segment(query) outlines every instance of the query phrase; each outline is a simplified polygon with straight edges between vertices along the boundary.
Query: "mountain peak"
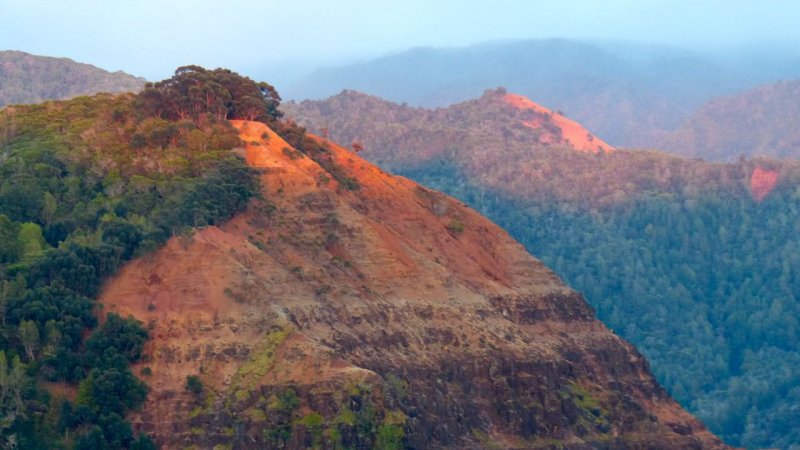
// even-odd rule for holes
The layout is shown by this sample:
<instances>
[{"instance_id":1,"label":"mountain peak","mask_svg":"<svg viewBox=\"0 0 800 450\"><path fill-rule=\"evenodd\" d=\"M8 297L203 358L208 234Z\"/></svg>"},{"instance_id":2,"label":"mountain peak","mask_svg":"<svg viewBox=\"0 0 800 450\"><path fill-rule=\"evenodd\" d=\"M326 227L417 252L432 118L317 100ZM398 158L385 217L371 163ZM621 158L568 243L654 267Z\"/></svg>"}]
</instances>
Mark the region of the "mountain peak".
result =
<instances>
[{"instance_id":1,"label":"mountain peak","mask_svg":"<svg viewBox=\"0 0 800 450\"><path fill-rule=\"evenodd\" d=\"M578 123L568 118L560 111L554 111L538 104L524 96L506 92L502 88L495 91L489 91L486 95L490 98L496 99L511 107L523 111L533 113L529 120L521 120L522 124L535 130L541 130L545 132L542 142L552 144L563 144L580 151L595 153L614 151L613 147L594 135Z\"/></svg>"},{"instance_id":2,"label":"mountain peak","mask_svg":"<svg viewBox=\"0 0 800 450\"><path fill-rule=\"evenodd\" d=\"M340 142L362 144L364 156L389 171L436 165L443 170L459 170L462 174L504 191L518 194L531 192L531 180L553 177L552 167L541 162L554 155L567 159L584 154L603 156L616 150L577 123L522 96L509 93L503 88L487 90L482 97L443 108L433 109L416 108L397 104L374 97L345 93L320 101L306 101L281 106L286 114L311 130L331 137Z\"/></svg>"},{"instance_id":3,"label":"mountain peak","mask_svg":"<svg viewBox=\"0 0 800 450\"><path fill-rule=\"evenodd\" d=\"M557 443L565 448L587 448L599 445L635 448L722 448L722 444L667 396L651 376L644 358L600 323L580 295L570 289L504 231L455 199L386 173L350 151L320 137L284 139L263 123L232 121L240 133L248 163L261 171L263 200L219 227L206 227L191 237L175 238L151 256L133 261L105 285L101 299L107 310L133 316L149 324L152 338L145 349L151 392L135 423L155 436L160 445L211 447L237 439L256 447L304 448L319 435L326 445L363 448L426 447L490 448L496 443L507 448L528 448ZM191 375L201 382L202 393L188 392L183 386Z\"/></svg>"}]
</instances>

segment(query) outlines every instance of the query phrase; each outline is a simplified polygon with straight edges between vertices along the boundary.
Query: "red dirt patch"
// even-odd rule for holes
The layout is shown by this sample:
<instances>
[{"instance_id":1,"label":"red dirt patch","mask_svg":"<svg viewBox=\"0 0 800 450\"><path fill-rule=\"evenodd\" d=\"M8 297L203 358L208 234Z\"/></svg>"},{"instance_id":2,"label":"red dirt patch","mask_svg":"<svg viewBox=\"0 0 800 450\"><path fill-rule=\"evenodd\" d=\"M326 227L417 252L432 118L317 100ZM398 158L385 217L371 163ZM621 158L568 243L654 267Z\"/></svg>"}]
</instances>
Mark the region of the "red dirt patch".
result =
<instances>
[{"instance_id":1,"label":"red dirt patch","mask_svg":"<svg viewBox=\"0 0 800 450\"><path fill-rule=\"evenodd\" d=\"M751 175L750 184L751 194L756 201L762 201L774 188L777 183L779 176L779 171L764 169L760 167L755 167Z\"/></svg>"}]
</instances>

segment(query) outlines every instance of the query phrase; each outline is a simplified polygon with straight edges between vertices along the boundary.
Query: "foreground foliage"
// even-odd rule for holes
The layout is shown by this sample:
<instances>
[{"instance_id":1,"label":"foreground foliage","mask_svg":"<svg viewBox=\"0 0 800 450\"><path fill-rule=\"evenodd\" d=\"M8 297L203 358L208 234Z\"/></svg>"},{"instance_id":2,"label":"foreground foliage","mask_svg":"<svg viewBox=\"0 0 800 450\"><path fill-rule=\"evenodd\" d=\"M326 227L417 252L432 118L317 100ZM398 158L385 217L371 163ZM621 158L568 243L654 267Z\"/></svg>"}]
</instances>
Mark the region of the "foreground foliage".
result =
<instances>
[{"instance_id":1,"label":"foreground foliage","mask_svg":"<svg viewBox=\"0 0 800 450\"><path fill-rule=\"evenodd\" d=\"M127 411L141 406L148 389L127 367L141 358L147 332L137 321L110 314L103 318L94 302L102 282L126 261L154 250L173 235L189 233L192 227L218 224L242 209L259 190L256 176L232 150L240 144L237 133L224 118L277 119L277 96L271 88L224 70L210 71L194 66L179 69L171 80L148 86L141 95L81 97L70 101L11 107L0 111L0 447L36 449L45 448L156 448L146 436L136 436L124 417ZM175 113L174 105L192 104L187 114ZM72 390L56 386L75 386L77 394L59 394ZM201 97L210 101L202 105L191 103Z\"/></svg>"}]
</instances>

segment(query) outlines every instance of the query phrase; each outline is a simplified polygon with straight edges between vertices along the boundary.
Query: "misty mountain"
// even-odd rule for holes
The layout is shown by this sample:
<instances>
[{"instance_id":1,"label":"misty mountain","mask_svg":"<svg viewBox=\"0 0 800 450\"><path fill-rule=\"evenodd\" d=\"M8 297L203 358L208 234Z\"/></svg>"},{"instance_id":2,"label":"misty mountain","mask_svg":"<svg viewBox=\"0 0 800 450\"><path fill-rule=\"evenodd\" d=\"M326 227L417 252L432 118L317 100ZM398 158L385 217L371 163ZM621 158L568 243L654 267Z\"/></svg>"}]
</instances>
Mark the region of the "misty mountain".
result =
<instances>
[{"instance_id":1,"label":"misty mountain","mask_svg":"<svg viewBox=\"0 0 800 450\"><path fill-rule=\"evenodd\" d=\"M619 43L595 43L558 39L487 43L463 48L416 48L400 53L341 67L320 69L284 91L285 97L291 99L319 99L333 95L344 89L353 89L400 103L429 107L444 106L478 96L487 88L505 86L511 91L527 96L552 109L562 111L614 146L650 146L666 133L678 128L694 110L713 97L732 93L780 79L800 76L800 58L796 52L765 51L755 48L715 53L703 53L662 46Z\"/></svg>"},{"instance_id":2,"label":"misty mountain","mask_svg":"<svg viewBox=\"0 0 800 450\"><path fill-rule=\"evenodd\" d=\"M10 104L35 103L47 100L55 100L102 92L117 93L142 90L146 81L120 71L112 73L91 65L79 63L67 58L57 58L33 55L18 51L0 51L0 107Z\"/></svg>"},{"instance_id":3,"label":"misty mountain","mask_svg":"<svg viewBox=\"0 0 800 450\"><path fill-rule=\"evenodd\" d=\"M756 155L795 158L800 157L800 81L784 81L758 87L740 94L714 99L701 107L679 128L658 143L659 148L688 156L714 160L733 160L741 155L748 156Z\"/></svg>"}]
</instances>

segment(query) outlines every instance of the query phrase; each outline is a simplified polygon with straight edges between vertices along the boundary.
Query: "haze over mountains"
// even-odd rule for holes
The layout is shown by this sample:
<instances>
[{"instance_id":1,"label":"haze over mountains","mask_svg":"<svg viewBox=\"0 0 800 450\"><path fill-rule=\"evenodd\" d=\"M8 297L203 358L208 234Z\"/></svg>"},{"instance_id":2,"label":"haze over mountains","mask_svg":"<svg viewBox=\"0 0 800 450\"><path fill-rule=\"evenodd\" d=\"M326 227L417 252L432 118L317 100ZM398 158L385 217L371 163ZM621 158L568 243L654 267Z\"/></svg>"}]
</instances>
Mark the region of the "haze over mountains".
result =
<instances>
[{"instance_id":1,"label":"haze over mountains","mask_svg":"<svg viewBox=\"0 0 800 450\"><path fill-rule=\"evenodd\" d=\"M727 49L719 52L698 52L663 46L623 43L596 43L558 39L500 42L448 49L419 48L343 67L321 69L294 85L283 89L284 97L292 99L320 99L348 89L375 95L395 102L428 107L443 106L479 96L485 89L503 86L554 110L560 110L615 146L651 147L666 133L674 130L684 123L697 108L714 97L738 92L769 82L800 77L800 53L792 50L778 50L760 47Z\"/></svg>"},{"instance_id":2,"label":"haze over mountains","mask_svg":"<svg viewBox=\"0 0 800 450\"><path fill-rule=\"evenodd\" d=\"M67 58L58 58L33 55L18 51L0 51L0 107L10 104L27 103L35 103L47 100L55 100L102 92L115 93L140 91L144 86L146 80L120 72L111 73L88 64L78 63Z\"/></svg>"},{"instance_id":3,"label":"haze over mountains","mask_svg":"<svg viewBox=\"0 0 800 450\"><path fill-rule=\"evenodd\" d=\"M777 80L800 78L800 52L766 49L762 47L736 48L726 53L694 52L671 47L625 43L595 43L560 39L490 43L458 49L421 48L344 67L320 69L298 81L298 69L287 71L285 97L298 99L327 97L349 88L413 106L443 106L479 96L486 89L502 86L535 100L539 104L567 115L614 146L656 148L678 154L712 160L731 160L742 155L797 156L793 108L797 94L791 82L770 83ZM113 73L63 58L41 57L13 51L0 52L0 104L36 102L98 92L139 91L146 81L120 72Z\"/></svg>"},{"instance_id":4,"label":"haze over mountains","mask_svg":"<svg viewBox=\"0 0 800 450\"><path fill-rule=\"evenodd\" d=\"M0 448L18 450L243 450L253 448L304 450L493 449L602 450L763 448L800 450L800 165L797 134L800 69L800 2L736 0L500 0L489 2L339 0L203 2L72 2L0 0L0 44L11 50L0 57ZM153 83L97 67L146 76Z\"/></svg>"},{"instance_id":5,"label":"haze over mountains","mask_svg":"<svg viewBox=\"0 0 800 450\"><path fill-rule=\"evenodd\" d=\"M698 157L711 160L732 160L741 156L754 155L800 158L800 80L793 80L764 85L742 93L716 98L701 107L679 128L655 143L658 148L690 157Z\"/></svg>"}]
</instances>

